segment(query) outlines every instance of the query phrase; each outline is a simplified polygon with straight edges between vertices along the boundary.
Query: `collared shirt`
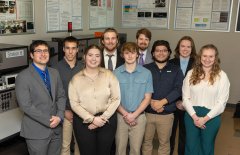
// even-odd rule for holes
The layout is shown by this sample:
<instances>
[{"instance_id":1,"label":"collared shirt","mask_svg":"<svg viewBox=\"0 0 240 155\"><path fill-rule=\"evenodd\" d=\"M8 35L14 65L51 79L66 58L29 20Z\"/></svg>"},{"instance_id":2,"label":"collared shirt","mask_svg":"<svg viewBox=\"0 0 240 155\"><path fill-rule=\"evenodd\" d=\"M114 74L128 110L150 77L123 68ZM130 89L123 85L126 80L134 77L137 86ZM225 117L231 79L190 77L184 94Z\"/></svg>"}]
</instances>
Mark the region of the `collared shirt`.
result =
<instances>
[{"instance_id":1,"label":"collared shirt","mask_svg":"<svg viewBox=\"0 0 240 155\"><path fill-rule=\"evenodd\" d=\"M217 77L216 80L212 86L208 81L201 80L200 83L199 83L195 85L191 85L189 81L191 77L193 70L190 70L187 74L186 78L184 79L182 91L183 91L183 105L191 117L194 113L196 113L194 109L193 110L193 106L197 106L204 107L211 110L209 112L207 115L211 118L215 118L214 117L220 114L224 111L229 95L230 82L225 72L221 71Z\"/></svg>"},{"instance_id":2,"label":"collared shirt","mask_svg":"<svg viewBox=\"0 0 240 155\"><path fill-rule=\"evenodd\" d=\"M68 96L68 85L73 76L77 73L82 69L83 69L84 65L85 64L81 61L76 61L76 63L74 67L72 69L65 59L64 57L62 60L58 62L57 66L54 66L54 68L56 68L59 72L63 85L63 87L65 91L66 97L67 95L66 110L71 110L71 108Z\"/></svg>"},{"instance_id":3,"label":"collared shirt","mask_svg":"<svg viewBox=\"0 0 240 155\"><path fill-rule=\"evenodd\" d=\"M116 50L112 53L110 54L114 56L111 57L111 58L113 66L113 70L117 69L116 68L117 56L117 49L114 49ZM104 49L103 53L104 59L104 64L106 69L109 69L107 68L108 64L109 57L107 56L109 53Z\"/></svg>"},{"instance_id":4,"label":"collared shirt","mask_svg":"<svg viewBox=\"0 0 240 155\"><path fill-rule=\"evenodd\" d=\"M45 78L47 82L47 86L46 86L50 94L51 97L51 86L50 77L47 66L46 66L45 70L42 70L34 64L34 61L32 64L34 68L38 73L45 84ZM44 75L45 73L46 77Z\"/></svg>"},{"instance_id":5,"label":"collared shirt","mask_svg":"<svg viewBox=\"0 0 240 155\"><path fill-rule=\"evenodd\" d=\"M121 65L123 66L118 67L114 72L118 79L120 84L121 96L121 104L126 111L130 112L134 112L139 106L144 98L146 93L152 93L153 91L152 78L151 72L145 68L140 65L137 65L136 69L131 73L130 73L126 70L125 65Z\"/></svg>"},{"instance_id":6,"label":"collared shirt","mask_svg":"<svg viewBox=\"0 0 240 155\"><path fill-rule=\"evenodd\" d=\"M104 68L99 68L99 72L94 79L91 78L86 75L85 70L83 70L76 74L69 83L69 98L72 109L78 116L82 118L84 123L90 123L93 121L94 115L98 114L99 113L104 113L100 116L108 119L112 116L118 107L120 103L120 90L119 83L117 79L112 72Z\"/></svg>"},{"instance_id":7,"label":"collared shirt","mask_svg":"<svg viewBox=\"0 0 240 155\"><path fill-rule=\"evenodd\" d=\"M189 61L190 57L188 58L184 58L180 57L180 66L183 73L185 75Z\"/></svg>"},{"instance_id":8,"label":"collared shirt","mask_svg":"<svg viewBox=\"0 0 240 155\"><path fill-rule=\"evenodd\" d=\"M142 52L143 56L142 55L144 62L145 63L147 53L147 49L143 51L141 51L139 50L140 55ZM138 62L139 64L140 57L138 58Z\"/></svg>"},{"instance_id":9,"label":"collared shirt","mask_svg":"<svg viewBox=\"0 0 240 155\"><path fill-rule=\"evenodd\" d=\"M155 62L148 64L144 66L151 71L153 78L153 84L154 92L152 95L152 99L156 100L160 100L165 98L169 101L168 102L164 107L164 111L160 113L158 113L152 109L150 105L147 107L145 111L149 113L158 114L169 114L175 111L176 107L175 103L178 98L182 95L182 90L183 74L180 68L172 63L168 63L161 69L160 70Z\"/></svg>"}]
</instances>

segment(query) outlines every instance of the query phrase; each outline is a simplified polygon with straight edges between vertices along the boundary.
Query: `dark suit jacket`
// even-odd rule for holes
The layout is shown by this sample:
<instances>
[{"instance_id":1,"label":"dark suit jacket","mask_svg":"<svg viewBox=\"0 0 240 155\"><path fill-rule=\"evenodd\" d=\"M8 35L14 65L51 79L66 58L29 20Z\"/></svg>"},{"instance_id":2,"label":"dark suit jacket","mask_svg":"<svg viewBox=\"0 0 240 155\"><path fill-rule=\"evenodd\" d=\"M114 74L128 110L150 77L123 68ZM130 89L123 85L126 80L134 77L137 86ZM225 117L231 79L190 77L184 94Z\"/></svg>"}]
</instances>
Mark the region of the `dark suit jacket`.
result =
<instances>
[{"instance_id":1,"label":"dark suit jacket","mask_svg":"<svg viewBox=\"0 0 240 155\"><path fill-rule=\"evenodd\" d=\"M51 85L51 89L52 99L43 81L38 73L31 64L28 68L19 73L16 79L16 95L18 103L20 108L24 113L21 129L20 135L26 138L31 139L44 139L49 137L52 130L57 134L62 134L62 126L60 123L56 128L52 129L50 127L50 119L53 115L58 116L62 119L64 119L64 114L66 99L61 79L58 71L52 68L48 68L50 79Z\"/></svg>"},{"instance_id":2,"label":"dark suit jacket","mask_svg":"<svg viewBox=\"0 0 240 155\"><path fill-rule=\"evenodd\" d=\"M190 58L188 64L185 75L183 76L186 76L187 72L192 69L194 61L193 58ZM170 63L172 63L180 67L180 59L178 58L174 58L170 60Z\"/></svg>"},{"instance_id":3,"label":"dark suit jacket","mask_svg":"<svg viewBox=\"0 0 240 155\"><path fill-rule=\"evenodd\" d=\"M124 60L120 55L120 51L117 51L117 55L116 68L115 69L122 65L122 63L123 65L125 61ZM103 51L101 52L102 56L101 67L107 68L105 66L104 57L103 53L105 53Z\"/></svg>"}]
</instances>

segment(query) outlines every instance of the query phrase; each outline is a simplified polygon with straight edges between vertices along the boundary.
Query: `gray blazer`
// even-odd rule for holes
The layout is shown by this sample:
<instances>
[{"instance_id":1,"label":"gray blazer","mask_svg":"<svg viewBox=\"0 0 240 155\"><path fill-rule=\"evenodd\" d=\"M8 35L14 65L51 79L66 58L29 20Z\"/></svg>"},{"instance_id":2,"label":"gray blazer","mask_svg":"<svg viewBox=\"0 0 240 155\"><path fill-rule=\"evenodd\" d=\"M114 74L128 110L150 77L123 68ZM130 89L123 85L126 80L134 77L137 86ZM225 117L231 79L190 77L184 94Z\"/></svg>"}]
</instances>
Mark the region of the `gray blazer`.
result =
<instances>
[{"instance_id":1,"label":"gray blazer","mask_svg":"<svg viewBox=\"0 0 240 155\"><path fill-rule=\"evenodd\" d=\"M148 49L146 55L145 62L144 60L145 64L147 64L152 63L153 62L152 58L151 49Z\"/></svg>"},{"instance_id":2,"label":"gray blazer","mask_svg":"<svg viewBox=\"0 0 240 155\"><path fill-rule=\"evenodd\" d=\"M63 121L64 117L64 114L66 99L61 79L59 75L58 71L52 68L48 68L50 78L52 99L43 81L38 73L31 64L28 68L19 73L16 79L16 95L18 103L20 108L24 113L21 129L20 135L26 138L31 139L44 139L49 137L52 130L57 134L62 134L62 124L59 124L56 128L52 129L50 127L50 119L52 115L59 116Z\"/></svg>"}]
</instances>

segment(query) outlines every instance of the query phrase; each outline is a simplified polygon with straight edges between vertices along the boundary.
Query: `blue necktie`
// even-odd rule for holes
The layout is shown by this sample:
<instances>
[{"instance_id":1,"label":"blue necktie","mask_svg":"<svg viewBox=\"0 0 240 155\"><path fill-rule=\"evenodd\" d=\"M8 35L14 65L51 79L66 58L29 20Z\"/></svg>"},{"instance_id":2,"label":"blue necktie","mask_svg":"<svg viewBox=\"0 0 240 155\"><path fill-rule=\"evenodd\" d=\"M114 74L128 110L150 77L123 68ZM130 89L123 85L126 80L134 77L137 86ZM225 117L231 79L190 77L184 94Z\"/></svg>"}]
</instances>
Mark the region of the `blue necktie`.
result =
<instances>
[{"instance_id":1,"label":"blue necktie","mask_svg":"<svg viewBox=\"0 0 240 155\"><path fill-rule=\"evenodd\" d=\"M48 80L47 75L45 71L42 71L42 74L44 78L43 79L44 83L46 87L49 92L50 96L51 94L51 89L49 79Z\"/></svg>"}]
</instances>

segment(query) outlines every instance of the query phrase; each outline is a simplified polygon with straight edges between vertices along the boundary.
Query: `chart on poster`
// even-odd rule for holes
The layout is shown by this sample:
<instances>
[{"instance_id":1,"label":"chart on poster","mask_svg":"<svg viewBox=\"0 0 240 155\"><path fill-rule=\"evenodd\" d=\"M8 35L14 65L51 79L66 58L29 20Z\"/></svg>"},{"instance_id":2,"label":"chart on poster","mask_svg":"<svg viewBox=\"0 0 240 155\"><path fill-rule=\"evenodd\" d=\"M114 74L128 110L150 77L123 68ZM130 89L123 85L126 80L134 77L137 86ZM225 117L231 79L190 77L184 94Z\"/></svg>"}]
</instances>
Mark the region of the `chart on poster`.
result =
<instances>
[{"instance_id":1,"label":"chart on poster","mask_svg":"<svg viewBox=\"0 0 240 155\"><path fill-rule=\"evenodd\" d=\"M0 0L0 35L9 35L20 34L33 33L35 32L34 21L34 7L33 0Z\"/></svg>"},{"instance_id":2,"label":"chart on poster","mask_svg":"<svg viewBox=\"0 0 240 155\"><path fill-rule=\"evenodd\" d=\"M175 21L174 25L175 29L188 30L193 30L212 31L229 31L230 29L230 24L232 5L232 0L178 0L176 1L175 16Z\"/></svg>"},{"instance_id":3,"label":"chart on poster","mask_svg":"<svg viewBox=\"0 0 240 155\"><path fill-rule=\"evenodd\" d=\"M122 27L128 28L132 28L145 27L151 28L168 29L169 27L170 6L170 0L147 0L149 1L143 0L122 0Z\"/></svg>"}]
</instances>

